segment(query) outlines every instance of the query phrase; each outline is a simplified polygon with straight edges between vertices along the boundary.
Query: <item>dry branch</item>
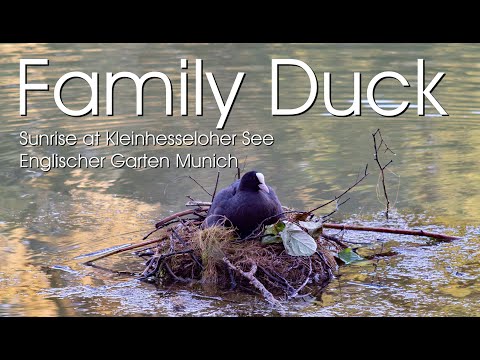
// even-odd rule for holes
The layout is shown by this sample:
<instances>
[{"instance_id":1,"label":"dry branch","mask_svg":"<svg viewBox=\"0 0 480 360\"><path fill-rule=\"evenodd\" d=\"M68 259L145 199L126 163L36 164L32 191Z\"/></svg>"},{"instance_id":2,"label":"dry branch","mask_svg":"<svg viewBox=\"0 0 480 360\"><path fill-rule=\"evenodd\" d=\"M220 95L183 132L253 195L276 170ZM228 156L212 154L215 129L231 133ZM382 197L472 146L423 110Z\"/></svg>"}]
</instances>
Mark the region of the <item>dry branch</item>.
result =
<instances>
[{"instance_id":1,"label":"dry branch","mask_svg":"<svg viewBox=\"0 0 480 360\"><path fill-rule=\"evenodd\" d=\"M310 277L312 273L312 261L310 257L309 259L309 272L303 284L291 294L288 298L290 299L294 298L298 296L300 291L306 286L311 279L310 278Z\"/></svg>"},{"instance_id":2,"label":"dry branch","mask_svg":"<svg viewBox=\"0 0 480 360\"><path fill-rule=\"evenodd\" d=\"M312 213L336 201L342 197L346 194L361 182L370 174L367 171L368 167L368 163L365 168L363 176L355 181L355 183L348 188L342 193L340 195L336 196L331 200L321 205L316 207L308 212L308 213Z\"/></svg>"},{"instance_id":3,"label":"dry branch","mask_svg":"<svg viewBox=\"0 0 480 360\"><path fill-rule=\"evenodd\" d=\"M245 272L236 266L231 263L227 257L223 257L223 261L227 266L241 275L247 279L248 279L251 284L260 291L264 298L274 307L279 310L285 310L284 306L275 298L271 292L267 290L263 284L254 276L257 270L257 264L253 263L249 272Z\"/></svg>"},{"instance_id":4,"label":"dry branch","mask_svg":"<svg viewBox=\"0 0 480 360\"><path fill-rule=\"evenodd\" d=\"M86 265L92 265L92 263L101 259L117 254L134 249L136 249L142 247L165 240L165 238L159 238L161 239L150 240L142 242L137 244L133 244L129 246L121 248L97 257L84 263Z\"/></svg>"},{"instance_id":5,"label":"dry branch","mask_svg":"<svg viewBox=\"0 0 480 360\"><path fill-rule=\"evenodd\" d=\"M200 208L202 207L195 209L190 209L179 212L176 213L166 217L155 224L155 226L157 229L162 226L173 220L174 220L183 216L189 215L199 211L206 211L209 209L207 208Z\"/></svg>"},{"instance_id":6,"label":"dry branch","mask_svg":"<svg viewBox=\"0 0 480 360\"><path fill-rule=\"evenodd\" d=\"M361 226L342 224L324 223L322 228L328 228L342 230L349 230L360 231L375 232L390 233L394 234L407 235L423 236L445 241L457 240L461 237L452 236L419 230L398 229L381 227L373 227Z\"/></svg>"},{"instance_id":7,"label":"dry branch","mask_svg":"<svg viewBox=\"0 0 480 360\"><path fill-rule=\"evenodd\" d=\"M186 203L185 206L193 206L197 207L206 206L211 206L212 202L206 201L197 201L193 200Z\"/></svg>"},{"instance_id":8,"label":"dry branch","mask_svg":"<svg viewBox=\"0 0 480 360\"><path fill-rule=\"evenodd\" d=\"M205 189L198 181L191 176L189 174L188 178L189 178L195 182L200 188L210 196L212 196L212 194Z\"/></svg>"},{"instance_id":9,"label":"dry branch","mask_svg":"<svg viewBox=\"0 0 480 360\"><path fill-rule=\"evenodd\" d=\"M220 170L219 172L218 170L215 184L215 186L212 196L211 200L213 203L213 201L215 197L219 181L220 174Z\"/></svg>"},{"instance_id":10,"label":"dry branch","mask_svg":"<svg viewBox=\"0 0 480 360\"><path fill-rule=\"evenodd\" d=\"M394 161L390 160L387 164L383 165L381 164L379 159L378 152L383 145L385 148L385 152L390 151L394 155L396 154L391 150L383 139L380 129L377 129L375 133L372 134L374 145L374 159L379 167L380 173L383 189L384 196L386 201L386 207L385 214L387 221L389 217L390 202L386 188L384 171L387 167L389 165ZM377 135L380 139L380 143L377 145Z\"/></svg>"}]
</instances>

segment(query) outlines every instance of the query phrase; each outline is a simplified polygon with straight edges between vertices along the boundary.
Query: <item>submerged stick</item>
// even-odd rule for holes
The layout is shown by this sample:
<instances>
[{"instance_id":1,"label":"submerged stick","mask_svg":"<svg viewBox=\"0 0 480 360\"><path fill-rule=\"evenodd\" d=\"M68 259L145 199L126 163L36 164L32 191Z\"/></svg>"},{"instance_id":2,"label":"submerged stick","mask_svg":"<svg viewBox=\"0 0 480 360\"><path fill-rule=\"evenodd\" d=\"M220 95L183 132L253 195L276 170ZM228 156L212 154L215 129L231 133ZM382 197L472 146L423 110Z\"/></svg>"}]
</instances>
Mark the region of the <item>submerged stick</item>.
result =
<instances>
[{"instance_id":1,"label":"submerged stick","mask_svg":"<svg viewBox=\"0 0 480 360\"><path fill-rule=\"evenodd\" d=\"M343 224L323 223L323 228L328 228L342 230L366 231L371 232L379 232L396 234L407 235L423 236L445 241L457 240L461 237L452 236L420 230L398 229L393 228L377 227L360 226Z\"/></svg>"}]
</instances>

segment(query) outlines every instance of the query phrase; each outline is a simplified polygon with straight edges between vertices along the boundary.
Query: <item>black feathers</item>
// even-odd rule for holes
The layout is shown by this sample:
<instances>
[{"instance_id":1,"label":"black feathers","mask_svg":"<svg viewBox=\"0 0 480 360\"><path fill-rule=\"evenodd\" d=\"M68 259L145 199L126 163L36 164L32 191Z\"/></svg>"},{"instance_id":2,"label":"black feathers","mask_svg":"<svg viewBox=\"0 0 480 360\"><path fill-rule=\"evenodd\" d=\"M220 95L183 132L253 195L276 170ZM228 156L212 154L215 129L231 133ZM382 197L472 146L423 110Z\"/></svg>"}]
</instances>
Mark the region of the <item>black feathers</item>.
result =
<instances>
[{"instance_id":1,"label":"black feathers","mask_svg":"<svg viewBox=\"0 0 480 360\"><path fill-rule=\"evenodd\" d=\"M275 223L278 219L283 217L281 204L272 188L266 185L263 174L253 171L244 174L244 176L229 186L223 189L216 195L205 220L204 226L208 227L224 223L228 226L234 226L241 238L245 238L255 231L260 224L266 225Z\"/></svg>"}]
</instances>

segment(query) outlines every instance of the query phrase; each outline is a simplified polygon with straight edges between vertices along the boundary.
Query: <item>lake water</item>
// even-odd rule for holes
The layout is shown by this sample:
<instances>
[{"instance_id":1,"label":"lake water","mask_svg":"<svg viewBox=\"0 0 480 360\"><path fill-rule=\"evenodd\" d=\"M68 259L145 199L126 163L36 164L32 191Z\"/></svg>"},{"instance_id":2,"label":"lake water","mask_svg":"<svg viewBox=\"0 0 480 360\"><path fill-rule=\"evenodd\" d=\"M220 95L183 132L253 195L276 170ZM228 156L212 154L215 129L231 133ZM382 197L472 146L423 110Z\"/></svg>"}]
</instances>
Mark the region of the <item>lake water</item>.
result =
<instances>
[{"instance_id":1,"label":"lake water","mask_svg":"<svg viewBox=\"0 0 480 360\"><path fill-rule=\"evenodd\" d=\"M0 316L92 316L99 315L222 316L273 315L266 303L249 295L203 293L199 290L170 288L158 289L128 276L120 276L86 266L74 257L102 248L139 241L158 219L183 209L188 195L205 201L210 198L188 178L189 174L211 191L215 182L217 169L113 169L54 169L48 172L19 167L19 153L27 153L33 156L64 155L110 156L119 151L126 156L164 156L187 155L204 156L233 154L247 168L261 170L285 206L309 210L347 189L368 162L371 175L351 192L349 201L341 207L331 220L355 224L417 228L462 236L461 240L448 243L436 242L425 238L371 233L347 232L344 239L359 244L361 255L393 249L398 254L378 261L342 267L321 298L314 301L288 303L291 316L479 316L480 308L480 44L0 44L0 50L0 273ZM98 131L141 132L180 134L211 131L241 136L243 130L275 137L273 146L245 146L238 142L232 147L125 146L25 147L20 145L21 130L33 134L72 133L79 137ZM306 62L316 74L320 88L315 106L300 116L275 117L271 115L271 58L294 58ZM425 117L419 117L413 105L402 116L387 118L376 114L365 101L369 79L383 71L397 71L410 82L411 88L403 88L395 79L384 80L375 90L381 107L391 109L404 100L417 104L417 61L420 57L426 60L426 85L439 71L447 74L432 94L451 116L442 118L427 99ZM56 81L69 71L98 72L100 77L99 116L68 117L54 103L53 91ZM114 91L115 117L105 116L105 73L129 71L140 76L151 71L163 71L173 83L173 116L165 116L165 94L160 81L154 80L145 87L145 116L135 117L135 89L130 80L119 81ZM225 101L238 71L247 73L223 131L214 130L220 114L206 77L203 84L203 116L195 116L195 59L203 59L204 71L212 71ZM372 134L378 127L395 155L381 153L384 160L394 159L387 169L387 187L394 206L389 220L384 219L382 197L377 195L378 171L373 160ZM290 66L280 71L280 107L295 108L307 99L309 88L305 72ZM352 104L354 70L362 73L362 116L340 118L329 115L323 103L323 72L331 72L333 106L343 110ZM19 116L19 63L21 58L49 58L49 66L30 67L28 82L49 83L50 91L28 93L28 116ZM80 110L90 100L90 89L79 79L67 82L61 95L67 107ZM180 61L183 57L189 60L189 116L180 117ZM98 263L117 270L138 271L141 263L129 253ZM236 169L221 169L220 186L232 182Z\"/></svg>"}]
</instances>

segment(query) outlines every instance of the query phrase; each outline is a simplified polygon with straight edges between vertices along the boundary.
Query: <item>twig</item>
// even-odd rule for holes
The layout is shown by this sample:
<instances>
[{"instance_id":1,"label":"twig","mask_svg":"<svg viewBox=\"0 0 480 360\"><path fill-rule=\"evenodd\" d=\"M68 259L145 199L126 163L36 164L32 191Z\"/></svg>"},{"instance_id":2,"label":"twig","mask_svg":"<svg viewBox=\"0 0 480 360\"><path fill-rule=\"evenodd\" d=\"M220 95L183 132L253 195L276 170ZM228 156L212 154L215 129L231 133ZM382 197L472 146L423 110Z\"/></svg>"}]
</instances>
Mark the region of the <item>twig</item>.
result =
<instances>
[{"instance_id":1,"label":"twig","mask_svg":"<svg viewBox=\"0 0 480 360\"><path fill-rule=\"evenodd\" d=\"M241 177L241 172L244 171L247 163L248 155L246 155L243 161L243 166L241 171L237 165L237 171L234 177L234 182L235 180L235 178L240 179Z\"/></svg>"},{"instance_id":2,"label":"twig","mask_svg":"<svg viewBox=\"0 0 480 360\"><path fill-rule=\"evenodd\" d=\"M290 294L288 293L293 293L295 290L286 279L277 273L275 271L275 275L271 274L266 268L259 266L259 269L270 279L272 284L276 285L277 287L281 287L284 291L285 293ZM282 281L284 284L283 286L281 283Z\"/></svg>"},{"instance_id":3,"label":"twig","mask_svg":"<svg viewBox=\"0 0 480 360\"><path fill-rule=\"evenodd\" d=\"M156 274L159 270L162 264L161 260L162 261L164 261L161 257L157 256L154 256L147 262L146 267L139 278L141 280L149 278L151 276ZM154 270L148 271L152 266ZM154 266L151 264L154 263Z\"/></svg>"},{"instance_id":4,"label":"twig","mask_svg":"<svg viewBox=\"0 0 480 360\"><path fill-rule=\"evenodd\" d=\"M380 253L376 253L372 255L365 256L364 258L367 260L374 260L385 257L390 257L398 255L398 253L394 251L391 250L383 252L383 246L384 244L382 242L382 249Z\"/></svg>"},{"instance_id":5,"label":"twig","mask_svg":"<svg viewBox=\"0 0 480 360\"><path fill-rule=\"evenodd\" d=\"M143 249L135 251L134 254L139 257L152 256L155 254L153 250L156 246L152 246L154 247L150 247Z\"/></svg>"},{"instance_id":6,"label":"twig","mask_svg":"<svg viewBox=\"0 0 480 360\"><path fill-rule=\"evenodd\" d=\"M166 217L155 224L155 227L158 228L163 225L170 221L174 220L177 218L188 215L193 214L197 211L206 211L209 209L205 208L200 208L202 207L195 209L190 209L179 212L176 213Z\"/></svg>"},{"instance_id":7,"label":"twig","mask_svg":"<svg viewBox=\"0 0 480 360\"><path fill-rule=\"evenodd\" d=\"M385 214L387 221L389 218L389 214L390 202L386 188L384 171L387 167L389 165L394 161L390 160L386 165L382 166L380 162L378 154L378 149L379 151L382 145L386 146L385 147L385 152L390 151L394 156L395 154L388 146L383 139L380 129L376 129L378 130L374 133L372 135L374 143L374 159L378 166L380 171L383 189L384 195L386 202L386 209ZM379 145L377 145L377 134L381 140Z\"/></svg>"},{"instance_id":8,"label":"twig","mask_svg":"<svg viewBox=\"0 0 480 360\"><path fill-rule=\"evenodd\" d=\"M312 271L312 266L311 257L309 257L309 272L303 284L288 297L289 300L298 296L299 293L308 283L309 282Z\"/></svg>"},{"instance_id":9,"label":"twig","mask_svg":"<svg viewBox=\"0 0 480 360\"><path fill-rule=\"evenodd\" d=\"M349 246L347 246L340 240L335 236L323 233L322 232L321 237L322 237L328 240L332 241L336 243L343 248L347 248Z\"/></svg>"},{"instance_id":10,"label":"twig","mask_svg":"<svg viewBox=\"0 0 480 360\"><path fill-rule=\"evenodd\" d=\"M337 212L340 206L341 206L350 200L350 198L347 198L347 199L343 201L340 203L338 203L338 199L336 206L334 210L328 214L322 216L322 220L324 221L330 217L332 215Z\"/></svg>"},{"instance_id":11,"label":"twig","mask_svg":"<svg viewBox=\"0 0 480 360\"><path fill-rule=\"evenodd\" d=\"M175 241L171 233L169 236L170 244L169 254L170 253L176 252L175 251Z\"/></svg>"},{"instance_id":12,"label":"twig","mask_svg":"<svg viewBox=\"0 0 480 360\"><path fill-rule=\"evenodd\" d=\"M140 278L141 280L149 277L157 273L161 266L160 264L166 260L168 258L172 256L183 254L192 253L194 249L186 249L188 250L183 250L169 253L155 256L150 259L151 262L148 264L146 268L143 272L141 277ZM151 263L152 261L156 261L155 265L154 270L147 273L147 270L151 267Z\"/></svg>"},{"instance_id":13,"label":"twig","mask_svg":"<svg viewBox=\"0 0 480 360\"><path fill-rule=\"evenodd\" d=\"M137 244L133 244L129 246L118 249L108 253L104 254L86 262L83 264L90 266L94 262L107 257L120 253L134 249L142 247L148 245L165 240L166 238L167 237L163 237L163 238L152 240L145 241Z\"/></svg>"},{"instance_id":14,"label":"twig","mask_svg":"<svg viewBox=\"0 0 480 360\"><path fill-rule=\"evenodd\" d=\"M237 283L236 283L234 274L232 268L228 266L229 265L225 263L225 266L227 270L228 276L229 274L230 284L230 290L234 290L237 286Z\"/></svg>"},{"instance_id":15,"label":"twig","mask_svg":"<svg viewBox=\"0 0 480 360\"><path fill-rule=\"evenodd\" d=\"M172 229L172 231L175 236L184 246L187 246L187 244L185 240L181 237L175 229ZM198 259L192 251L190 254L190 256L199 267L203 270L203 268L204 268L202 264Z\"/></svg>"},{"instance_id":16,"label":"twig","mask_svg":"<svg viewBox=\"0 0 480 360\"><path fill-rule=\"evenodd\" d=\"M267 290L263 284L254 276L257 269L257 266L254 262L249 272L245 272L234 265L229 261L227 257L223 257L223 262L233 270L237 272L244 277L249 280L254 287L259 290L268 303L270 303L272 306L280 311L284 311L285 310L284 306L280 302L280 301L275 298L271 292Z\"/></svg>"},{"instance_id":17,"label":"twig","mask_svg":"<svg viewBox=\"0 0 480 360\"><path fill-rule=\"evenodd\" d=\"M444 241L448 241L457 240L461 237L452 236L441 234L423 231L424 230L417 230L399 229L380 227L372 227L343 224L324 223L322 228L327 228L343 230L365 231L372 232L377 232L397 234L406 235L423 236L433 238Z\"/></svg>"},{"instance_id":18,"label":"twig","mask_svg":"<svg viewBox=\"0 0 480 360\"><path fill-rule=\"evenodd\" d=\"M199 219L200 223L204 220L203 219L207 218L206 217L206 215L201 215L200 213L196 212L192 213L203 220L201 222ZM188 219L191 220L195 221L197 219Z\"/></svg>"},{"instance_id":19,"label":"twig","mask_svg":"<svg viewBox=\"0 0 480 360\"><path fill-rule=\"evenodd\" d=\"M170 184L175 181L175 182L179 180L178 179L186 177L191 179L192 180L203 190L210 196L212 196L200 183L191 176L190 176L184 175L186 176L180 176L175 178L166 184L164 189L163 194L166 195L167 189L167 188L169 185Z\"/></svg>"},{"instance_id":20,"label":"twig","mask_svg":"<svg viewBox=\"0 0 480 360\"><path fill-rule=\"evenodd\" d=\"M202 201L190 201L186 203L185 206L211 206L212 202Z\"/></svg>"},{"instance_id":21,"label":"twig","mask_svg":"<svg viewBox=\"0 0 480 360\"><path fill-rule=\"evenodd\" d=\"M218 171L217 174L217 176L214 190L212 196L211 200L213 203L213 201L215 197L218 185L220 175L220 171Z\"/></svg>"},{"instance_id":22,"label":"twig","mask_svg":"<svg viewBox=\"0 0 480 360\"><path fill-rule=\"evenodd\" d=\"M312 213L330 204L335 201L336 201L342 197L351 190L368 176L369 174L367 171L368 167L368 163L366 165L363 176L359 179L357 179L353 185L352 185L342 193L331 200L309 211L308 212L308 213Z\"/></svg>"},{"instance_id":23,"label":"twig","mask_svg":"<svg viewBox=\"0 0 480 360\"><path fill-rule=\"evenodd\" d=\"M132 272L126 271L120 271L114 270L101 266L93 264L89 265L92 267L100 270L109 272L116 275L126 275L131 276L133 277L139 275L137 274Z\"/></svg>"},{"instance_id":24,"label":"twig","mask_svg":"<svg viewBox=\"0 0 480 360\"><path fill-rule=\"evenodd\" d=\"M244 159L242 169L241 171L243 172L245 169L247 163L248 157L248 155L246 155Z\"/></svg>"},{"instance_id":25,"label":"twig","mask_svg":"<svg viewBox=\"0 0 480 360\"><path fill-rule=\"evenodd\" d=\"M175 219L168 222L163 223L145 235L142 239L142 241L147 239L149 237L154 233L163 228L173 223L179 222L178 221L178 219ZM158 224L157 222L156 226Z\"/></svg>"},{"instance_id":26,"label":"twig","mask_svg":"<svg viewBox=\"0 0 480 360\"><path fill-rule=\"evenodd\" d=\"M172 277L173 277L175 281L181 282L183 283L187 283L191 282L191 279L187 279L182 277L180 277L175 274L167 263L166 261L164 264L164 266Z\"/></svg>"},{"instance_id":27,"label":"twig","mask_svg":"<svg viewBox=\"0 0 480 360\"><path fill-rule=\"evenodd\" d=\"M212 196L212 194L207 191L200 183L191 176L189 174L188 178L190 178L192 180L200 187L209 195Z\"/></svg>"}]
</instances>

